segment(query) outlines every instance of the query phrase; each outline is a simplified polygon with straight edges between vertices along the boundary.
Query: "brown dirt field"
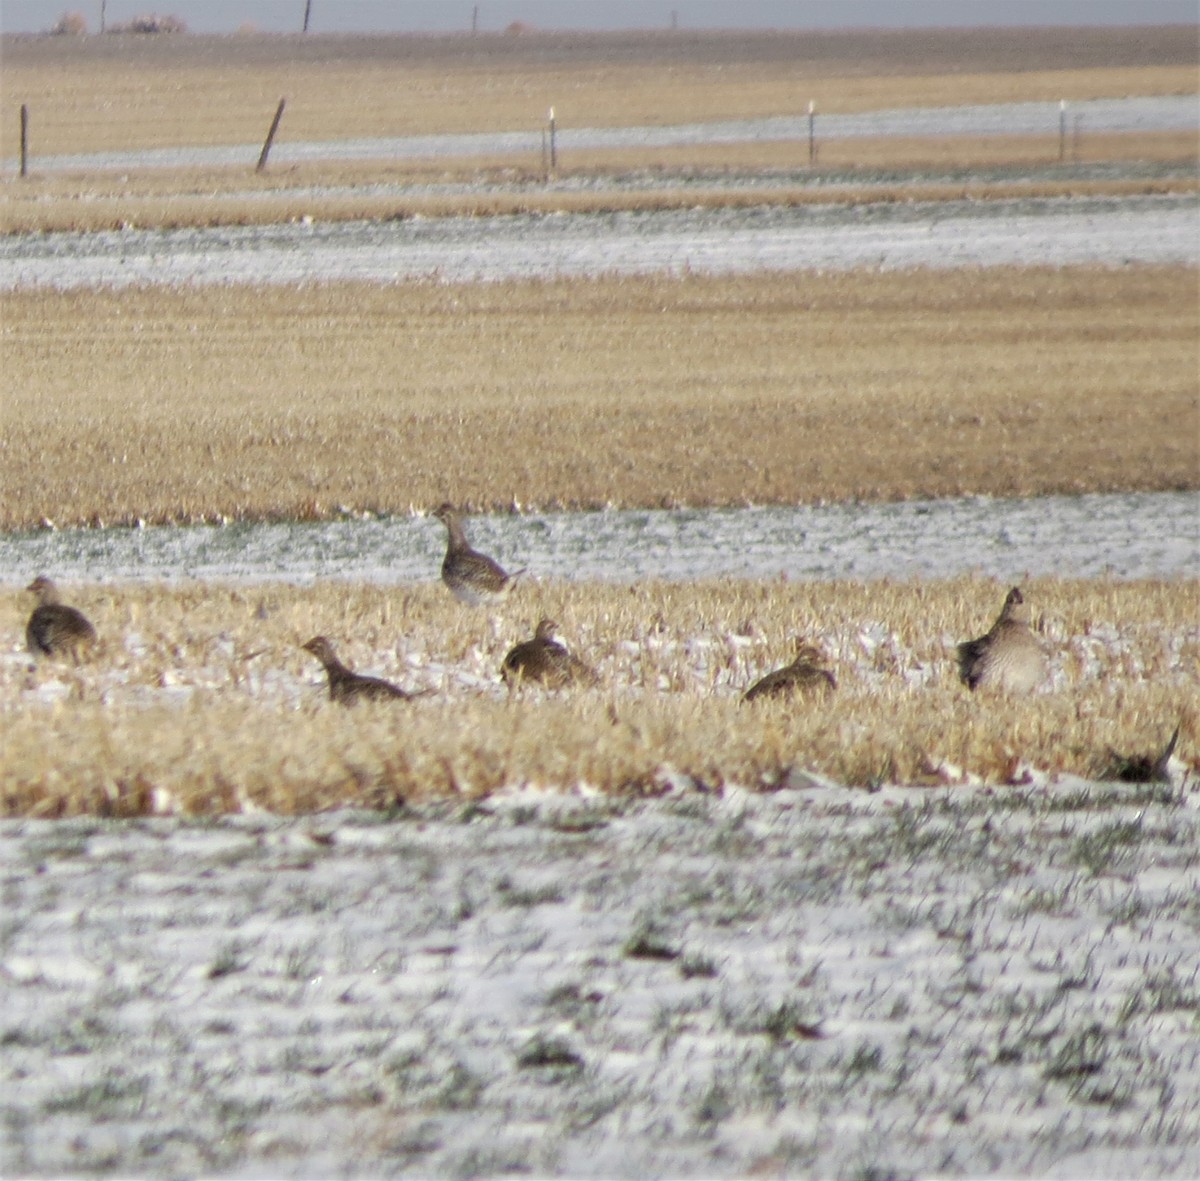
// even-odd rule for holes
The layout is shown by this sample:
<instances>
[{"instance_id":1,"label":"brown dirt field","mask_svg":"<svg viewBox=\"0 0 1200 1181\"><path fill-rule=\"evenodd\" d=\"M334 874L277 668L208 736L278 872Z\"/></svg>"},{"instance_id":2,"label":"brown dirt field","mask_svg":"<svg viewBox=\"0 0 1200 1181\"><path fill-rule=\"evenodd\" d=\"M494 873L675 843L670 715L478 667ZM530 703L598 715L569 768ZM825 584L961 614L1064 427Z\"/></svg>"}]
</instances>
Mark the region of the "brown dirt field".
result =
<instances>
[{"instance_id":1,"label":"brown dirt field","mask_svg":"<svg viewBox=\"0 0 1200 1181\"><path fill-rule=\"evenodd\" d=\"M1194 488L1200 483L1200 402L1196 362L1199 307L1196 273L1185 267L857 274L656 277L457 286L429 282L403 285L15 293L6 297L1 340L7 392L3 427L6 473L0 528L107 521L326 517L341 507L398 513L450 500L477 508L716 505L939 496Z\"/></svg>"},{"instance_id":2,"label":"brown dirt field","mask_svg":"<svg viewBox=\"0 0 1200 1181\"><path fill-rule=\"evenodd\" d=\"M528 582L490 619L455 602L432 581L415 587L154 585L64 587L99 627L103 651L85 665L28 664L18 656L31 596L7 589L0 598L0 707L5 729L5 772L0 788L0 816L139 815L161 809L199 816L259 807L286 814L352 805L387 808L405 799L482 796L502 786L589 787L618 795L663 791L666 766L712 790L727 784L769 790L813 771L850 785L1026 782L1030 769L1097 776L1112 756L1158 753L1178 723L1177 758L1195 771L1200 723L1200 652L1195 583L1032 580L1025 587L1056 680L1032 698L966 690L956 679L953 644L987 628L1006 588L975 577L935 583L640 583L633 586ZM503 654L544 613L561 621L563 639L601 674L599 687L549 694L531 688L508 698L495 676ZM330 635L349 664L431 692L415 701L344 710L327 702L321 670L298 645L317 631ZM823 646L840 683L831 699L744 706L739 696L755 678L788 659L795 634ZM863 629L883 625L888 637L876 647L863 643Z\"/></svg>"}]
</instances>

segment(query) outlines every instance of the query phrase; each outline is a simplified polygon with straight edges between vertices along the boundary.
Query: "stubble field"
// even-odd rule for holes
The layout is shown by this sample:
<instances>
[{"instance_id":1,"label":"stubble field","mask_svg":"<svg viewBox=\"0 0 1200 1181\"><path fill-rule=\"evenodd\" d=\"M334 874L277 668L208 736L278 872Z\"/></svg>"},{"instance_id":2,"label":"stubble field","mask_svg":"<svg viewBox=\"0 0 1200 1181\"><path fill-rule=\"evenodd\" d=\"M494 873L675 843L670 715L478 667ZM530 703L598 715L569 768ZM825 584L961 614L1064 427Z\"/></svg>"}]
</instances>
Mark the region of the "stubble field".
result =
<instances>
[{"instance_id":1,"label":"stubble field","mask_svg":"<svg viewBox=\"0 0 1200 1181\"><path fill-rule=\"evenodd\" d=\"M207 815L248 810L292 814L349 806L385 808L444 796L474 798L510 786L552 786L642 797L685 785L707 791L804 785L811 773L850 785L1027 782L1047 772L1088 776L1114 772L1113 755L1156 755L1180 726L1178 773L1191 764L1200 717L1200 640L1193 583L1032 580L1025 586L1051 666L1046 686L1030 699L968 690L957 682L953 645L990 627L1007 588L981 578L934 583L639 583L628 586L528 581L496 615L463 608L439 585L391 588L323 583L311 588L129 585L75 589L70 598L94 620L104 645L87 664L45 662L35 671L20 654L17 621L30 596L4 594L0 685L8 702L2 811L11 815ZM544 615L558 620L563 640L601 676L596 688L508 692L498 678L502 658ZM740 696L758 676L789 661L797 635L820 645L840 683L832 698L744 704ZM299 646L317 632L328 635L346 662L425 696L345 710L326 701L324 674Z\"/></svg>"},{"instance_id":2,"label":"stubble field","mask_svg":"<svg viewBox=\"0 0 1200 1181\"><path fill-rule=\"evenodd\" d=\"M5 87L0 99L0 154L15 158L19 106L30 107L31 175L0 178L0 227L8 231L148 225L262 224L275 219L377 217L579 206L577 200L536 190L545 166L536 144L551 106L561 127L638 127L801 114L812 100L822 114L980 103L1083 101L1110 96L1191 94L1196 90L1194 48L1185 29L1147 28L1136 30L990 30L836 33L567 35L411 37L5 37ZM261 143L280 96L288 102L278 142L337 141L395 136L528 131L528 155L272 165L262 175L252 172L253 150L242 167L43 173L37 158L68 154ZM808 167L808 143L744 141L717 145L572 152L559 159L559 177L642 171L660 179L641 206L677 205L697 196L678 192L677 181L698 169L763 171ZM1045 136L940 137L841 141L821 135L820 168L964 168L1042 165L1058 161L1059 137L1049 126ZM1072 160L1195 161L1195 136L1187 132L1110 135L1087 126L1071 143ZM430 182L517 184L521 193L480 198L371 195L370 186ZM589 208L627 208L629 200L612 191L588 197ZM792 182L763 200L805 201L805 187ZM1178 179L1138 182L1139 193L1188 186ZM1112 185L1076 179L1072 192L1111 192ZM314 196L313 186L336 185L337 196ZM730 194L709 193L703 202L737 202Z\"/></svg>"},{"instance_id":3,"label":"stubble field","mask_svg":"<svg viewBox=\"0 0 1200 1181\"><path fill-rule=\"evenodd\" d=\"M10 294L4 300L6 487L0 527L245 518L319 518L350 511L404 512L450 500L473 509L706 505L1192 488L1197 472L1196 281L1187 267L627 278L468 286L422 284Z\"/></svg>"},{"instance_id":4,"label":"stubble field","mask_svg":"<svg viewBox=\"0 0 1200 1181\"><path fill-rule=\"evenodd\" d=\"M35 114L38 150L51 155L139 146L260 143L280 95L288 97L287 136L299 140L540 128L551 105L565 126L626 126L698 122L800 112L813 100L822 111L850 112L892 107L1067 100L1126 94L1194 93L1195 41L1187 29L1166 26L1137 29L927 30L900 32L621 33L600 35L537 33L529 36L181 37L5 37L5 92L0 102L3 154L11 155L18 106L26 102Z\"/></svg>"}]
</instances>

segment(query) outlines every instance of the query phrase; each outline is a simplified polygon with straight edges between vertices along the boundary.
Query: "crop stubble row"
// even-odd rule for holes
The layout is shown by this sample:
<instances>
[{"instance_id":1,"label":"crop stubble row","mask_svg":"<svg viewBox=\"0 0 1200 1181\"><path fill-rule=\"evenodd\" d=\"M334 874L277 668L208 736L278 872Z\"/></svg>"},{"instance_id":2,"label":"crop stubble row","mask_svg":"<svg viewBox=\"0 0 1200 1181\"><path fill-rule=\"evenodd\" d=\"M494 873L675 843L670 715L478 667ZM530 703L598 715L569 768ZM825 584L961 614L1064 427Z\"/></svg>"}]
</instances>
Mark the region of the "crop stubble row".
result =
<instances>
[{"instance_id":1,"label":"crop stubble row","mask_svg":"<svg viewBox=\"0 0 1200 1181\"><path fill-rule=\"evenodd\" d=\"M0 528L115 522L325 517L345 510L403 512L450 500L472 508L708 505L1192 488L1197 479L1196 276L1187 268L1094 269L613 278L454 286L435 283L10 294L5 301L3 348L7 391L3 431L8 472Z\"/></svg>"}]
</instances>

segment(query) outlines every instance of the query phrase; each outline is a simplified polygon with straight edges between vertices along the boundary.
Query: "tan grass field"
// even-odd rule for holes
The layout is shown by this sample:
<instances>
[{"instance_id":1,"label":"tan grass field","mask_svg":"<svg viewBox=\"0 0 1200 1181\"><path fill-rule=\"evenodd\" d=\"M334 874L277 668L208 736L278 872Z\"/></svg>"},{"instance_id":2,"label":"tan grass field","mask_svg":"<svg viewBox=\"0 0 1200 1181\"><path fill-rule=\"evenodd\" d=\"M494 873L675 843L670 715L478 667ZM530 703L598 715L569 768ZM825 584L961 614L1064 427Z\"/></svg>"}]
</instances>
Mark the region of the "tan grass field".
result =
<instances>
[{"instance_id":1,"label":"tan grass field","mask_svg":"<svg viewBox=\"0 0 1200 1181\"><path fill-rule=\"evenodd\" d=\"M635 126L803 112L810 100L827 113L982 102L1075 100L1125 94L1193 93L1197 89L1195 32L1167 26L1136 29L1055 29L829 33L794 31L726 34L536 34L525 38L432 36L312 37L4 37L4 83L0 107L3 154L13 155L17 108L25 102L33 113L37 152L52 154L124 148L261 142L280 96L288 98L285 137L307 140L444 132L539 129L553 105L563 126Z\"/></svg>"},{"instance_id":2,"label":"tan grass field","mask_svg":"<svg viewBox=\"0 0 1200 1181\"><path fill-rule=\"evenodd\" d=\"M31 109L31 176L0 179L0 232L141 225L256 223L305 216L336 218L470 211L470 203L383 200L349 191L332 198L287 197L288 190L322 183L343 186L420 179L539 178L544 170L538 139L552 105L560 127L635 126L804 113L810 100L826 115L895 107L1191 93L1198 90L1194 40L1185 29L1150 28L1135 30L992 30L899 32L468 37L4 37L4 86L0 94L0 153L15 157L19 106ZM260 145L280 96L288 103L278 142L529 129L528 156L270 167L265 177L254 176L252 149L245 167L195 172L72 175L38 174L38 155L220 144ZM818 135L820 168L913 168L1041 165L1059 158L1058 134L1047 136L828 141ZM696 169L791 169L808 165L808 143L746 144L563 154L558 174L659 170L669 191L671 174ZM1070 157L1081 160L1196 160L1195 135L1093 135L1087 127L1071 138ZM493 209L545 208L546 199L536 194L493 204ZM630 196L591 197L592 207L628 208ZM246 201L244 192L267 185L278 198ZM759 201L802 199L786 192L759 195ZM640 205L672 200L652 193Z\"/></svg>"},{"instance_id":3,"label":"tan grass field","mask_svg":"<svg viewBox=\"0 0 1200 1181\"><path fill-rule=\"evenodd\" d=\"M195 815L259 808L287 814L349 805L391 807L406 799L481 796L501 787L591 788L606 793L658 793L688 777L702 788L803 786L809 771L848 784L1023 783L1036 771L1098 775L1113 755L1156 754L1179 724L1178 757L1195 771L1200 720L1200 634L1195 583L1034 580L1025 586L1051 665L1051 682L1030 698L968 692L956 679L952 645L990 626L1006 588L975 577L936 583L640 583L633 586L527 582L497 616L463 608L436 581L402 588L352 586L88 585L63 588L98 626L103 650L80 667L49 661L34 668L20 652L30 596L8 589L0 597L0 681L6 760L0 803L3 815L144 814L158 809ZM562 638L601 673L600 687L552 693L530 688L509 696L496 675L504 653L544 613L560 620ZM756 677L790 658L792 637L803 634L823 646L840 684L829 701L742 704L739 696ZM413 701L344 709L327 702L320 668L298 645L318 631L331 636L348 664L429 693Z\"/></svg>"},{"instance_id":4,"label":"tan grass field","mask_svg":"<svg viewBox=\"0 0 1200 1181\"><path fill-rule=\"evenodd\" d=\"M1199 309L1195 272L1185 267L857 274L658 277L454 286L431 282L391 286L13 293L5 298L3 322L5 485L0 527L253 518L321 518L345 511L404 512L449 500L473 508L642 507L1194 488L1200 479L1200 406L1196 361Z\"/></svg>"}]
</instances>

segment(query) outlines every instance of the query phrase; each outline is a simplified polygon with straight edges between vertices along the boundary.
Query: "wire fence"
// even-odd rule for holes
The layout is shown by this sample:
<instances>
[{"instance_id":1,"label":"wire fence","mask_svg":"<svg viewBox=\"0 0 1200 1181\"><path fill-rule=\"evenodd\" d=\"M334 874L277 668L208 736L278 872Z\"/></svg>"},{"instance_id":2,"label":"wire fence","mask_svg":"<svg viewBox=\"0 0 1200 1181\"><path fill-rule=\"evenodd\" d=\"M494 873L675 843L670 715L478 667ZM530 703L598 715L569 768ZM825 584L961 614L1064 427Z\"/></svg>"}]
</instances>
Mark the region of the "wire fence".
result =
<instances>
[{"instance_id":1,"label":"wire fence","mask_svg":"<svg viewBox=\"0 0 1200 1181\"><path fill-rule=\"evenodd\" d=\"M767 156L789 144L788 159L817 168L828 145L839 145L839 163L853 153L852 144L891 142L918 159L934 145L966 140L1005 145L1014 158L1027 160L1031 153L1046 161L1071 162L1082 159L1084 135L1143 135L1180 132L1195 135L1200 124L1194 95L1092 100L1081 102L1026 102L954 107L911 108L846 114L822 112L812 100L803 114L639 127L566 127L552 105L537 129L394 136L359 136L313 140L287 140L287 99L281 96L268 123L264 113L262 140L239 144L179 145L64 153L37 153L36 108L25 102L19 108L18 156L4 159L4 168L25 177L35 172L98 172L124 169L253 167L261 172L272 159L287 166L314 162L443 160L487 157L535 160L546 175L557 173L573 155L635 151L650 152L756 145Z\"/></svg>"}]
</instances>

